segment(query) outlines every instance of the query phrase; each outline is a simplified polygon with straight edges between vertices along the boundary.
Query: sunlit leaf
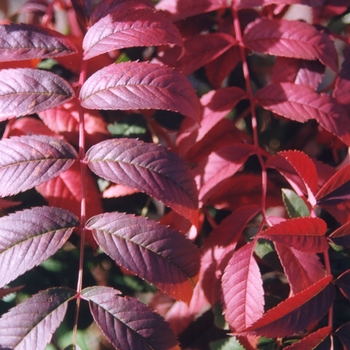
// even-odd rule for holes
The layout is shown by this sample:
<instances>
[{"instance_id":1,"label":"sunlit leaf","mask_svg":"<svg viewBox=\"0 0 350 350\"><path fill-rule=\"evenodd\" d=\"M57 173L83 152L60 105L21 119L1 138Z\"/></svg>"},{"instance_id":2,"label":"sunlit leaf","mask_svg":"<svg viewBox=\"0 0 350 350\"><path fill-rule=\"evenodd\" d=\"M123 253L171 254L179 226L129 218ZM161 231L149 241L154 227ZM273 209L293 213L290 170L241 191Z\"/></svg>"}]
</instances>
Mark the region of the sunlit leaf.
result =
<instances>
[{"instance_id":1,"label":"sunlit leaf","mask_svg":"<svg viewBox=\"0 0 350 350\"><path fill-rule=\"evenodd\" d=\"M161 290L177 299L189 302L191 298L199 270L199 253L195 245L183 235L176 231L168 228L153 221L140 217L118 213L106 213L92 218L86 223L87 227L93 230L93 234L96 240L103 250L120 265L157 286Z\"/></svg>"},{"instance_id":2,"label":"sunlit leaf","mask_svg":"<svg viewBox=\"0 0 350 350\"><path fill-rule=\"evenodd\" d=\"M0 218L0 287L5 285L26 271L39 264L54 254L57 250L61 248L68 239L74 228L79 225L78 219L71 213L63 209L47 207L38 207L14 213Z\"/></svg>"},{"instance_id":3,"label":"sunlit leaf","mask_svg":"<svg viewBox=\"0 0 350 350\"><path fill-rule=\"evenodd\" d=\"M2 185L0 189L0 195L5 196L12 195L27 190L52 179L69 168L74 162L77 157L77 153L71 145L64 141L53 137L33 135L29 136L14 137L7 139L2 139L0 142L1 155L0 153L0 180Z\"/></svg>"},{"instance_id":4,"label":"sunlit leaf","mask_svg":"<svg viewBox=\"0 0 350 350\"><path fill-rule=\"evenodd\" d=\"M143 62L127 62L125 63L113 64L102 69L91 76L84 84L81 90L80 95L83 107L94 109L116 110L158 109L169 110L180 113L198 122L200 114L200 107L199 102L194 90L186 77L169 67Z\"/></svg>"},{"instance_id":5,"label":"sunlit leaf","mask_svg":"<svg viewBox=\"0 0 350 350\"><path fill-rule=\"evenodd\" d=\"M0 70L0 121L15 117L18 117L43 111L55 107L68 101L74 96L74 92L69 83L59 76L48 71L28 68L18 68L16 69L6 69Z\"/></svg>"},{"instance_id":6,"label":"sunlit leaf","mask_svg":"<svg viewBox=\"0 0 350 350\"><path fill-rule=\"evenodd\" d=\"M290 217L291 218L302 217L306 217L310 216L310 212L309 209L303 199L298 196L295 192L289 189L282 189L282 195L284 204L285 202L286 209Z\"/></svg>"},{"instance_id":7,"label":"sunlit leaf","mask_svg":"<svg viewBox=\"0 0 350 350\"><path fill-rule=\"evenodd\" d=\"M73 299L76 293L75 291L67 288L53 288L41 292L33 296L17 306L11 309L0 318L0 348L9 348L19 350L27 350L29 349L44 350L51 339L53 334L64 318L67 308L68 302Z\"/></svg>"},{"instance_id":8,"label":"sunlit leaf","mask_svg":"<svg viewBox=\"0 0 350 350\"><path fill-rule=\"evenodd\" d=\"M117 349L130 350L162 349L167 350L180 350L176 337L162 317L155 313L144 304L133 298L118 296L121 293L109 287L90 287L83 290L81 294L83 298L89 300L90 309L95 321L101 329L110 343Z\"/></svg>"},{"instance_id":9,"label":"sunlit leaf","mask_svg":"<svg viewBox=\"0 0 350 350\"><path fill-rule=\"evenodd\" d=\"M147 194L154 197L173 209L181 215L191 220L196 215L197 203L197 189L192 175L184 162L175 154L158 145L147 143L133 139L114 139L104 141L90 148L86 155L88 165L93 172L107 180L134 188Z\"/></svg>"}]
</instances>

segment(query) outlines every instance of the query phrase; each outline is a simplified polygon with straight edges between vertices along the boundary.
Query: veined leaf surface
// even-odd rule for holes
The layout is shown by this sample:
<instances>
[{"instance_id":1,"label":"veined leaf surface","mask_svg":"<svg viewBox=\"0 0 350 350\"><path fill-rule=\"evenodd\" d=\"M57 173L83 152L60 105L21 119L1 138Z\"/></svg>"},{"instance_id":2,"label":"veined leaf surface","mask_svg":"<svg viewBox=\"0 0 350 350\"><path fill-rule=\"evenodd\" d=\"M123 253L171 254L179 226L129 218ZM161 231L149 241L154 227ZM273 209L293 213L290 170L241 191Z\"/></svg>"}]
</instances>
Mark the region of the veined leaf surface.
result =
<instances>
[{"instance_id":1,"label":"veined leaf surface","mask_svg":"<svg viewBox=\"0 0 350 350\"><path fill-rule=\"evenodd\" d=\"M199 122L200 112L200 104L194 90L186 77L169 67L143 62L125 62L127 63L112 64L98 71L88 78L82 87L80 94L83 107L94 109L114 110L119 109L126 110L149 109L156 109L169 110L180 113Z\"/></svg>"},{"instance_id":2,"label":"veined leaf surface","mask_svg":"<svg viewBox=\"0 0 350 350\"><path fill-rule=\"evenodd\" d=\"M176 231L168 228L153 221L140 217L118 213L105 213L107 214L98 215L88 220L86 226L93 230L93 234L97 242L106 253L120 265L141 277L154 284L164 292L177 299L189 302L191 298L199 270L199 253L195 245L183 235Z\"/></svg>"},{"instance_id":3,"label":"veined leaf surface","mask_svg":"<svg viewBox=\"0 0 350 350\"><path fill-rule=\"evenodd\" d=\"M113 182L135 188L161 201L181 215L191 220L195 215L198 204L197 189L192 175L183 160L179 158L176 154L167 150L163 147L155 144L147 143L134 139L113 139L104 141L91 147L86 155L89 168L95 173L103 178Z\"/></svg>"},{"instance_id":4,"label":"veined leaf surface","mask_svg":"<svg viewBox=\"0 0 350 350\"><path fill-rule=\"evenodd\" d=\"M37 58L42 59L53 57L58 57L65 56L78 52L74 46L66 37L59 33L50 29L29 24L20 24L12 23L10 24L4 24L0 25L0 49L1 53L0 58L0 62L33 59Z\"/></svg>"},{"instance_id":5,"label":"veined leaf surface","mask_svg":"<svg viewBox=\"0 0 350 350\"><path fill-rule=\"evenodd\" d=\"M20 275L36 266L54 254L57 250L61 248L68 239L74 228L79 225L78 219L68 211L62 209L49 207L37 207L8 215L0 218L0 287L5 285Z\"/></svg>"},{"instance_id":6,"label":"veined leaf surface","mask_svg":"<svg viewBox=\"0 0 350 350\"><path fill-rule=\"evenodd\" d=\"M33 135L29 136L14 137L7 139L2 139L0 142L1 155L0 153L0 180L2 185L0 189L0 195L3 196L13 195L29 189L52 179L69 168L74 162L77 157L77 153L73 147L64 141L53 137Z\"/></svg>"},{"instance_id":7,"label":"veined leaf surface","mask_svg":"<svg viewBox=\"0 0 350 350\"><path fill-rule=\"evenodd\" d=\"M52 288L41 292L35 295L13 308L1 317L0 322L0 348L23 350L33 349L38 350L44 350L46 346L49 342L54 332L58 327L64 318L67 308L68 302L73 299L76 293L75 291L67 288Z\"/></svg>"},{"instance_id":8,"label":"veined leaf surface","mask_svg":"<svg viewBox=\"0 0 350 350\"><path fill-rule=\"evenodd\" d=\"M137 8L130 12L130 6L124 6L124 7L102 18L90 28L84 37L83 43L84 55L84 59L89 59L100 54L114 50L129 47L135 47L167 45L175 45L182 46L182 38L179 31L172 22L151 8Z\"/></svg>"},{"instance_id":9,"label":"veined leaf surface","mask_svg":"<svg viewBox=\"0 0 350 350\"><path fill-rule=\"evenodd\" d=\"M180 350L176 337L162 317L150 309L144 304L134 298L118 296L119 292L110 287L90 287L82 291L82 297L89 301L90 309L95 321L101 329L111 344L117 349L130 350L150 350L154 349L171 350Z\"/></svg>"},{"instance_id":10,"label":"veined leaf surface","mask_svg":"<svg viewBox=\"0 0 350 350\"><path fill-rule=\"evenodd\" d=\"M66 102L74 96L74 92L69 83L59 76L51 72L37 69L25 68L19 68L15 69L6 69L0 70L0 121L15 117L19 117L29 114L37 113L48 109L53 108Z\"/></svg>"}]
</instances>

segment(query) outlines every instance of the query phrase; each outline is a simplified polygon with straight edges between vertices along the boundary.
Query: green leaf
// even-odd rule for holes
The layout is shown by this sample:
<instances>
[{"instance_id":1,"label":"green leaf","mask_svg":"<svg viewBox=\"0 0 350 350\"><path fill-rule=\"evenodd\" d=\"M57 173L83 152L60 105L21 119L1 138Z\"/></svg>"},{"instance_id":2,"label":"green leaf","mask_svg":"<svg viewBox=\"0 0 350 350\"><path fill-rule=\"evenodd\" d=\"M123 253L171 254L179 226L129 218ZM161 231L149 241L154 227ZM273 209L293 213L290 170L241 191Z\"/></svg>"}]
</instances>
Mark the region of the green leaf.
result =
<instances>
[{"instance_id":1,"label":"green leaf","mask_svg":"<svg viewBox=\"0 0 350 350\"><path fill-rule=\"evenodd\" d=\"M232 337L230 338L222 339L217 341L211 342L210 345L210 350L245 350L245 349L239 342L236 337Z\"/></svg>"},{"instance_id":2,"label":"green leaf","mask_svg":"<svg viewBox=\"0 0 350 350\"><path fill-rule=\"evenodd\" d=\"M282 197L287 211L290 218L303 217L309 217L310 213L309 209L303 199L296 194L293 190L287 189L282 189Z\"/></svg>"}]
</instances>

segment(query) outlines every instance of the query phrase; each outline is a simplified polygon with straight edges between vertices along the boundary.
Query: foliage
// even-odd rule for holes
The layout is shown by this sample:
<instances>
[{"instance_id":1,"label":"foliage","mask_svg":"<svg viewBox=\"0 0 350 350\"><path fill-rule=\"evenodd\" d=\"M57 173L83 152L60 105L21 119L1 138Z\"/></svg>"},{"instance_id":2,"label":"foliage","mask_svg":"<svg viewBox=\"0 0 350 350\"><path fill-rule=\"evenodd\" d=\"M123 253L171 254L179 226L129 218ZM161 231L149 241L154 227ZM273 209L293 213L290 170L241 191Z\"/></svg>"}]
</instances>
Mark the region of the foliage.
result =
<instances>
[{"instance_id":1,"label":"foliage","mask_svg":"<svg viewBox=\"0 0 350 350\"><path fill-rule=\"evenodd\" d=\"M0 219L0 349L50 349L86 347L86 339L99 338L106 348L129 349L313 349L348 348L350 297L349 234L350 212L350 169L348 151L350 144L349 102L350 90L350 53L347 24L350 1L282 0L159 0L60 0L44 1L27 0L22 8L0 24L0 116L2 137L0 141L0 204L2 215ZM0 5L7 14L9 2ZM68 342L60 343L71 332Z\"/></svg>"}]
</instances>

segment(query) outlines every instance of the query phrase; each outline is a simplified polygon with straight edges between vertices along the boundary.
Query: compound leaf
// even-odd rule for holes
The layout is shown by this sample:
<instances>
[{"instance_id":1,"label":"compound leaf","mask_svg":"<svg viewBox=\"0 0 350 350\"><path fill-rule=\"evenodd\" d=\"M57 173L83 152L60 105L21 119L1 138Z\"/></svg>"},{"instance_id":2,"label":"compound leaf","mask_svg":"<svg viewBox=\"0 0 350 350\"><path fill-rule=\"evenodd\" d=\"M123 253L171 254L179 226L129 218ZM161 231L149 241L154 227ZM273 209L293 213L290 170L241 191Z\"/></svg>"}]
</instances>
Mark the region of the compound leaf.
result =
<instances>
[{"instance_id":1,"label":"compound leaf","mask_svg":"<svg viewBox=\"0 0 350 350\"><path fill-rule=\"evenodd\" d=\"M62 209L49 207L36 207L4 216L0 218L0 287L5 285L20 275L36 266L54 254L57 250L61 248L68 239L74 228L79 225L78 219L70 212Z\"/></svg>"},{"instance_id":2,"label":"compound leaf","mask_svg":"<svg viewBox=\"0 0 350 350\"><path fill-rule=\"evenodd\" d=\"M0 147L2 151L0 155L0 180L2 184L0 191L1 196L13 195L29 189L52 179L69 168L74 162L77 157L75 149L65 141L53 137L47 136L34 135L30 136L14 137L0 140Z\"/></svg>"},{"instance_id":3,"label":"compound leaf","mask_svg":"<svg viewBox=\"0 0 350 350\"><path fill-rule=\"evenodd\" d=\"M0 322L0 348L9 348L17 350L25 350L29 349L44 350L46 346L49 342L54 332L63 320L67 309L67 305L70 300L74 298L76 292L67 288L52 288L38 293L12 309L1 317Z\"/></svg>"}]
</instances>

